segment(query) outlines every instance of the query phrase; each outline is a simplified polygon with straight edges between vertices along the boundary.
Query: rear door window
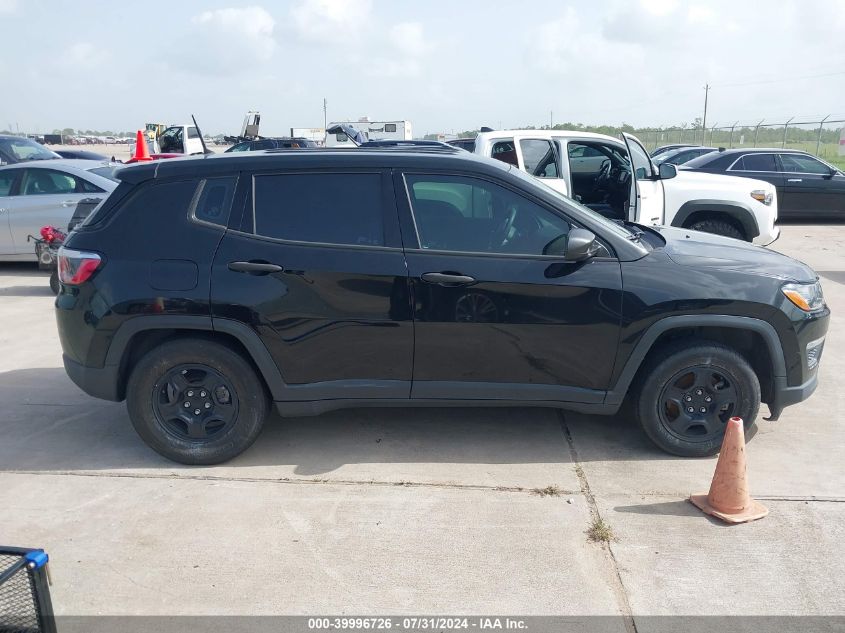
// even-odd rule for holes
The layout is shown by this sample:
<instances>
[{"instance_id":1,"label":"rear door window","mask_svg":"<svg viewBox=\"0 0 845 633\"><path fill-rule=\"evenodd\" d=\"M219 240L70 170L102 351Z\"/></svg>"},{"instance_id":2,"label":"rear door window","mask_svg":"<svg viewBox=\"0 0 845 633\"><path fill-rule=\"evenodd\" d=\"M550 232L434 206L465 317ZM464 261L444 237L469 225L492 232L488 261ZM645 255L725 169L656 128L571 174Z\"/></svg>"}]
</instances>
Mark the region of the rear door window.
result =
<instances>
[{"instance_id":1,"label":"rear door window","mask_svg":"<svg viewBox=\"0 0 845 633\"><path fill-rule=\"evenodd\" d=\"M288 241L361 246L381 246L385 245L384 226L384 210L381 187L381 175L376 173L298 173L288 174L258 175L254 177L254 230L257 235Z\"/></svg>"},{"instance_id":2,"label":"rear door window","mask_svg":"<svg viewBox=\"0 0 845 633\"><path fill-rule=\"evenodd\" d=\"M518 160L513 139L496 141L492 146L491 153L492 158L506 163L518 167Z\"/></svg>"},{"instance_id":3,"label":"rear door window","mask_svg":"<svg viewBox=\"0 0 845 633\"><path fill-rule=\"evenodd\" d=\"M522 139L520 142L520 148L522 152L525 171L534 176L541 178L559 178L557 155L551 141L542 139Z\"/></svg>"},{"instance_id":4,"label":"rear door window","mask_svg":"<svg viewBox=\"0 0 845 633\"><path fill-rule=\"evenodd\" d=\"M776 164L774 154L751 153L743 156L729 169L732 171L759 171L772 172L779 171Z\"/></svg>"},{"instance_id":5,"label":"rear door window","mask_svg":"<svg viewBox=\"0 0 845 633\"><path fill-rule=\"evenodd\" d=\"M0 196L6 196L10 195L11 189L15 179L16 174L16 170L9 170L4 172L0 173Z\"/></svg>"}]
</instances>

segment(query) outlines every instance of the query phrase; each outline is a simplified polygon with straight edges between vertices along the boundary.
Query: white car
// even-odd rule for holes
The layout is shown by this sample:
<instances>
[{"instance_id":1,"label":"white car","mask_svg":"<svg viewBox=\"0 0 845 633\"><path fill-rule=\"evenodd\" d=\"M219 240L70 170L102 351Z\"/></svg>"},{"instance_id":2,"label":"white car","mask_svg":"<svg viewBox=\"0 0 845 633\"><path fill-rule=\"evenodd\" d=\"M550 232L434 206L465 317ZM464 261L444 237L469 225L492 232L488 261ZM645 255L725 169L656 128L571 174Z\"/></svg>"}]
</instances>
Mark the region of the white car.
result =
<instances>
[{"instance_id":1,"label":"white car","mask_svg":"<svg viewBox=\"0 0 845 633\"><path fill-rule=\"evenodd\" d=\"M29 235L38 236L43 225L51 225L65 231L78 202L87 198L104 198L117 187L118 183L114 176L116 165L101 161L61 159L24 162L0 168L0 261L37 261L34 244L26 239Z\"/></svg>"},{"instance_id":2,"label":"white car","mask_svg":"<svg viewBox=\"0 0 845 633\"><path fill-rule=\"evenodd\" d=\"M688 172L669 164L656 167L639 140L626 133L621 140L610 136L585 132L556 130L505 130L479 133L475 140L474 153L497 159L513 165L542 180L545 184L609 218L655 225L668 225L715 233L767 246L778 238L780 229L775 224L777 217L777 198L774 186L764 181L714 174Z\"/></svg>"}]
</instances>

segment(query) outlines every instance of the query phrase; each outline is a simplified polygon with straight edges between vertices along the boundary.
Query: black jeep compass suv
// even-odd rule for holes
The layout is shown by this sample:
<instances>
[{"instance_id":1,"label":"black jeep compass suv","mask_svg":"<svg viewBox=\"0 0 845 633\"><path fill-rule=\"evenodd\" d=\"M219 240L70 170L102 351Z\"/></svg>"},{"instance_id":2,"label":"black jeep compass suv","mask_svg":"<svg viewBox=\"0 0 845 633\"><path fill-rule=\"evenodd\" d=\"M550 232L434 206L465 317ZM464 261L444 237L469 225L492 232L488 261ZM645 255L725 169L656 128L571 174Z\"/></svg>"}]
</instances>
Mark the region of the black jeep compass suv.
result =
<instances>
[{"instance_id":1,"label":"black jeep compass suv","mask_svg":"<svg viewBox=\"0 0 845 633\"><path fill-rule=\"evenodd\" d=\"M388 149L268 151L170 160L128 167L117 173L122 184L71 235L59 255L61 287L55 306L67 374L88 394L126 403L135 429L152 448L175 461L193 464L219 463L241 453L257 438L272 403L283 416L312 415L343 406L538 405L613 415L628 397L645 432L661 449L687 457L717 453L728 417L740 416L752 427L762 400L774 416L813 393L829 317L816 274L809 267L777 253L728 238L679 229L618 224L605 219L506 164L447 147Z\"/></svg>"}]
</instances>

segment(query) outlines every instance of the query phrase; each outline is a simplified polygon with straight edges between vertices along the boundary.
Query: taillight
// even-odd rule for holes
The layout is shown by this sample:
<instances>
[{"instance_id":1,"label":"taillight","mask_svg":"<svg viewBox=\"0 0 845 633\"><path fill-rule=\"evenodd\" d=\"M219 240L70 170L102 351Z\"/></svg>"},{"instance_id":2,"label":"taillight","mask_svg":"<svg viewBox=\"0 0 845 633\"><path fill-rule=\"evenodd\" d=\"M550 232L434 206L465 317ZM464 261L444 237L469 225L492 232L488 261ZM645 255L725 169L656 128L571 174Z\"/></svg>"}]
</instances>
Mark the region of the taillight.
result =
<instances>
[{"instance_id":1,"label":"taillight","mask_svg":"<svg viewBox=\"0 0 845 633\"><path fill-rule=\"evenodd\" d=\"M96 253L76 250L64 247L61 247L58 252L58 275L61 282L68 285L78 285L83 283L88 280L101 264L101 259L100 255Z\"/></svg>"}]
</instances>

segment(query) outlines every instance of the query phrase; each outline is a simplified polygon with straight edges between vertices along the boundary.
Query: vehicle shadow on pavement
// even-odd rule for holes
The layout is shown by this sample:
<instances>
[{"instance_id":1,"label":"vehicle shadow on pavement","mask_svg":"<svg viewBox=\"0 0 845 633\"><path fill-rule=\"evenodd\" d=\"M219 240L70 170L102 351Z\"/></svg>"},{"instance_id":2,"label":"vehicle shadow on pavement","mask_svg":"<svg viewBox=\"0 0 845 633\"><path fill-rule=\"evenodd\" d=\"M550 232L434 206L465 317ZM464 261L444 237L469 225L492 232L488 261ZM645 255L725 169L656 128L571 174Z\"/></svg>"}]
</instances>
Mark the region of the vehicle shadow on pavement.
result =
<instances>
[{"instance_id":1,"label":"vehicle shadow on pavement","mask_svg":"<svg viewBox=\"0 0 845 633\"><path fill-rule=\"evenodd\" d=\"M46 278L43 285L9 286L0 288L0 296L13 297L53 296L54 294L50 287L47 279Z\"/></svg>"},{"instance_id":2,"label":"vehicle shadow on pavement","mask_svg":"<svg viewBox=\"0 0 845 633\"><path fill-rule=\"evenodd\" d=\"M652 460L665 458L624 415L614 418L578 416L549 409L529 408L366 408L337 411L314 417L283 419L273 412L255 444L242 455L224 465L247 473L255 467L263 467L262 477L312 477L342 470L336 478L343 479L346 466L355 465L355 477L367 472L370 465L415 465L417 475L425 470L424 464L470 464L487 465L568 464L573 462L567 432L571 435L580 460ZM13 370L0 374L0 438L0 471L91 471L141 469L189 470L198 475L206 468L179 466L152 452L135 433L123 403L104 402L83 394L67 377L62 367ZM373 477L383 476L387 471L401 476L402 468L380 469Z\"/></svg>"},{"instance_id":3,"label":"vehicle shadow on pavement","mask_svg":"<svg viewBox=\"0 0 845 633\"><path fill-rule=\"evenodd\" d=\"M39 270L37 262L2 262L0 265L0 276L13 276L17 278L43 278L46 282L49 277L49 271ZM33 252L34 254L34 245Z\"/></svg>"}]
</instances>

